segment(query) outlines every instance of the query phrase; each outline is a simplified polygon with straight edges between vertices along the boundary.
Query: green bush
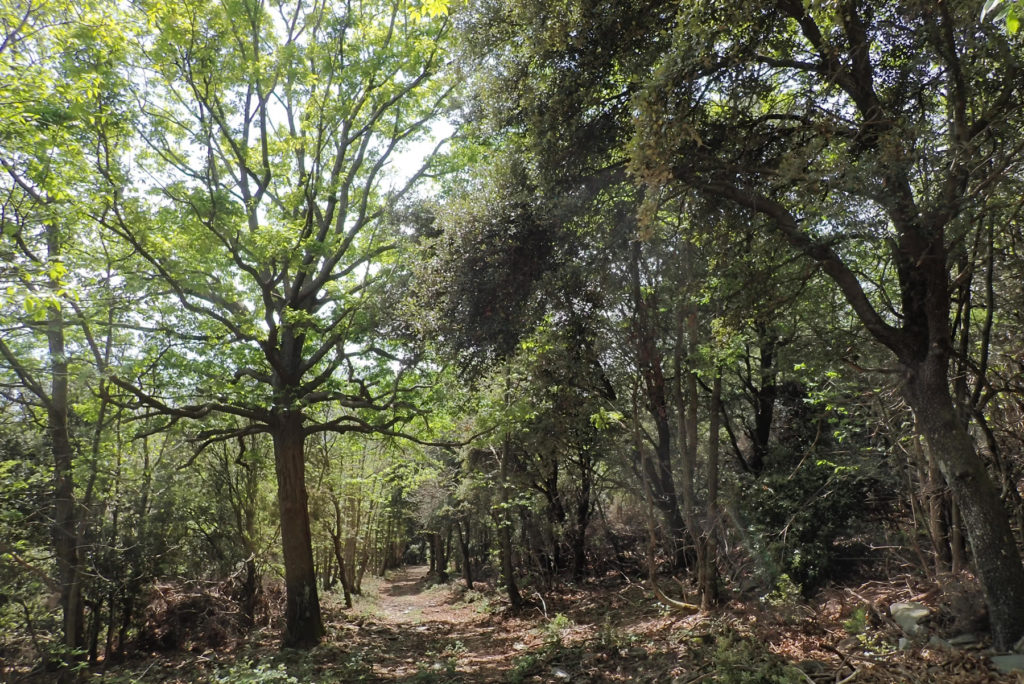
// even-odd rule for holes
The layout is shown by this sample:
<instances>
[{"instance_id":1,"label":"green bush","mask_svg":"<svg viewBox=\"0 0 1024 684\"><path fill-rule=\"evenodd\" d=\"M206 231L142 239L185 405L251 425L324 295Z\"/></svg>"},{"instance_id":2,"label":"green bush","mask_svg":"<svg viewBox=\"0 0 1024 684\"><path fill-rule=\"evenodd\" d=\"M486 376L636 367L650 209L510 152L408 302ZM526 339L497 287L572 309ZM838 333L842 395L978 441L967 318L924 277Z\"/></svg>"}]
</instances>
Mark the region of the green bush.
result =
<instances>
[{"instance_id":1,"label":"green bush","mask_svg":"<svg viewBox=\"0 0 1024 684\"><path fill-rule=\"evenodd\" d=\"M786 664L784 660L750 639L744 639L734 635L722 635L716 641L713 662L714 677L712 681L724 684L794 684L807 681L805 675L796 667Z\"/></svg>"},{"instance_id":2,"label":"green bush","mask_svg":"<svg viewBox=\"0 0 1024 684\"><path fill-rule=\"evenodd\" d=\"M223 670L219 670L212 675L210 680L212 684L300 684L299 679L288 674L286 667L283 663L276 666L265 664L240 663Z\"/></svg>"},{"instance_id":3,"label":"green bush","mask_svg":"<svg viewBox=\"0 0 1024 684\"><path fill-rule=\"evenodd\" d=\"M839 465L814 456L802 459L780 458L776 461L784 464L798 461L798 466L779 466L761 476L741 500L745 517L749 524L754 550L767 581L774 586L784 574L806 593L818 587L830 578L835 569L839 548L837 541L856 532L872 512L866 502L872 489L880 486L877 481L863 473L859 467Z\"/></svg>"}]
</instances>

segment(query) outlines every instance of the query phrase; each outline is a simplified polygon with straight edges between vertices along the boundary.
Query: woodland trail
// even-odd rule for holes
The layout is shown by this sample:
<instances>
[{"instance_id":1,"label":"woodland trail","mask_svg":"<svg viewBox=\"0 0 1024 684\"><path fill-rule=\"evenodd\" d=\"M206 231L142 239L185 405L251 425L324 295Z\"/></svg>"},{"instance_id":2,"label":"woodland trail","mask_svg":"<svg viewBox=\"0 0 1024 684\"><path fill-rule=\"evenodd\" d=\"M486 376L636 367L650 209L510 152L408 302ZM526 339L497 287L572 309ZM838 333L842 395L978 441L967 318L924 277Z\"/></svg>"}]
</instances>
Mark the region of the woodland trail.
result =
<instances>
[{"instance_id":1,"label":"woodland trail","mask_svg":"<svg viewBox=\"0 0 1024 684\"><path fill-rule=\"evenodd\" d=\"M428 567L424 566L409 566L397 570L373 592L357 601L356 611L362 615L354 621L343 624L342 629L356 630L355 638L366 645L365 662L372 665L373 676L380 681L446 681L471 683L503 681L514 657L524 645L515 643L515 635L502 628L501 622L480 610L480 606L460 600L449 585L427 586Z\"/></svg>"},{"instance_id":2,"label":"woodland trail","mask_svg":"<svg viewBox=\"0 0 1024 684\"><path fill-rule=\"evenodd\" d=\"M469 593L461 581L431 585L427 567L415 566L389 571L387 578L368 577L352 609L344 609L339 592L326 592L322 599L327 633L322 644L306 652L279 648L279 625L268 625L228 648L195 647L162 653L153 652L106 670L95 671L89 680L114 684L170 684L279 682L293 684L346 684L350 682L395 682L423 684L467 684L518 682L525 684L684 683L719 681L779 681L818 684L857 680L858 684L922 683L979 684L1023 681L1014 675L994 672L988 652L975 644L956 648L919 642L901 650L895 647L902 634L897 623L883 614L893 603L938 596L932 585L908 575L866 581L854 587L832 587L810 601L771 606L758 596L735 597L712 613L677 615L663 609L646 588L621 573L576 585L565 583L513 613L491 585ZM932 631L965 632L948 608L934 602ZM968 590L964 605L977 605Z\"/></svg>"}]
</instances>

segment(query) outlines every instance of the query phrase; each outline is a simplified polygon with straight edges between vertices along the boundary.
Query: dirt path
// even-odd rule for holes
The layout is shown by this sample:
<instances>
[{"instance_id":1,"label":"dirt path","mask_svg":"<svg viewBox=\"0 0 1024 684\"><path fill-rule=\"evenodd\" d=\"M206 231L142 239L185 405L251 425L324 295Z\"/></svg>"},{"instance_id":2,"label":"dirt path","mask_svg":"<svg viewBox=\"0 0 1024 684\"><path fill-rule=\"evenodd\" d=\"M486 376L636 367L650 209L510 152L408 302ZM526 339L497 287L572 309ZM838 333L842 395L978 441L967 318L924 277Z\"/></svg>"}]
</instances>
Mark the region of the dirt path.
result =
<instances>
[{"instance_id":1,"label":"dirt path","mask_svg":"<svg viewBox=\"0 0 1024 684\"><path fill-rule=\"evenodd\" d=\"M357 603L356 610L365 616L356 621L358 628L357 638L368 645L367 662L372 664L373 675L383 681L490 682L502 681L518 651L524 648L496 619L480 610L480 606L462 601L446 585L427 587L427 566L404 567L378 586L376 591Z\"/></svg>"}]
</instances>

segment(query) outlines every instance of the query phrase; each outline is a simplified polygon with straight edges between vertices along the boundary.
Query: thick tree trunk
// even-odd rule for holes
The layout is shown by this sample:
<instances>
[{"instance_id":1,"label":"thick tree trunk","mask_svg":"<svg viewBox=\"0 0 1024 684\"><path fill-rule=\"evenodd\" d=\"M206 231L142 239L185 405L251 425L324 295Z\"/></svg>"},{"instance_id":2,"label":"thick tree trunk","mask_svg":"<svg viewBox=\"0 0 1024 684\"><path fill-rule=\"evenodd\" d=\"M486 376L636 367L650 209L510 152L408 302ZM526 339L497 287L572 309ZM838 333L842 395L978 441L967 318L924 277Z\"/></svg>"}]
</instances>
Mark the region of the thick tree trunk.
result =
<instances>
[{"instance_id":1,"label":"thick tree trunk","mask_svg":"<svg viewBox=\"0 0 1024 684\"><path fill-rule=\"evenodd\" d=\"M303 417L300 412L285 412L274 427L272 434L274 445L286 588L285 629L282 646L296 648L310 648L318 644L324 633L319 604L312 550L305 477Z\"/></svg>"},{"instance_id":2,"label":"thick tree trunk","mask_svg":"<svg viewBox=\"0 0 1024 684\"><path fill-rule=\"evenodd\" d=\"M80 567L77 544L77 530L72 473L72 450L68 432L66 394L58 401L56 393L48 418L54 466L54 517L53 534L61 593L60 600L63 616L64 645L70 649L78 649L82 646L84 613L81 594ZM63 363L65 378L62 382L66 385L66 364Z\"/></svg>"},{"instance_id":3,"label":"thick tree trunk","mask_svg":"<svg viewBox=\"0 0 1024 684\"><path fill-rule=\"evenodd\" d=\"M999 650L1008 649L1024 632L1024 568L1009 523L1008 517L983 462L976 452L974 443L955 411L949 389L947 360L941 351L931 351L924 360L910 371L906 386L906 395L930 450L953 493L974 558L974 566L984 592L990 618L994 645Z\"/></svg>"}]
</instances>

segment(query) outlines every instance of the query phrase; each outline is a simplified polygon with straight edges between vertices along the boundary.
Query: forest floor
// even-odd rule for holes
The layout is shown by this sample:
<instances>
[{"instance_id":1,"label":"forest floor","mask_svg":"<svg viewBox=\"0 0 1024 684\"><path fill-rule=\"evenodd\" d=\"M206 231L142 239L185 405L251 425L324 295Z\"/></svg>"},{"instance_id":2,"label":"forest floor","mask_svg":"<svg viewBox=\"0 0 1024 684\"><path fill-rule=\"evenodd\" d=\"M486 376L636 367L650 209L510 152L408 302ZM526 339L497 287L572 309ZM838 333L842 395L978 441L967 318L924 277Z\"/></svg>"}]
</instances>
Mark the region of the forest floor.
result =
<instances>
[{"instance_id":1,"label":"forest floor","mask_svg":"<svg viewBox=\"0 0 1024 684\"><path fill-rule=\"evenodd\" d=\"M228 647L209 649L198 643L178 652L142 654L103 673L94 672L88 681L125 682L312 683L365 681L474 684L484 682L635 682L755 684L759 683L1024 682L1024 673L999 674L992 667L984 636L962 638L978 626L977 596L968 588L946 592L911 576L827 590L810 603L777 593L761 599L733 599L712 614L680 615L662 608L646 587L618 574L577 585L562 585L544 597L533 593L529 606L513 615L494 588L482 584L481 591L467 591L462 581L431 585L426 567L414 566L390 572L385 580L367 580L352 610L345 610L338 595L322 597L327 638L309 653L277 649L277 626L269 626ZM902 633L887 611L892 602L918 600L932 610L921 635L898 646Z\"/></svg>"}]
</instances>

